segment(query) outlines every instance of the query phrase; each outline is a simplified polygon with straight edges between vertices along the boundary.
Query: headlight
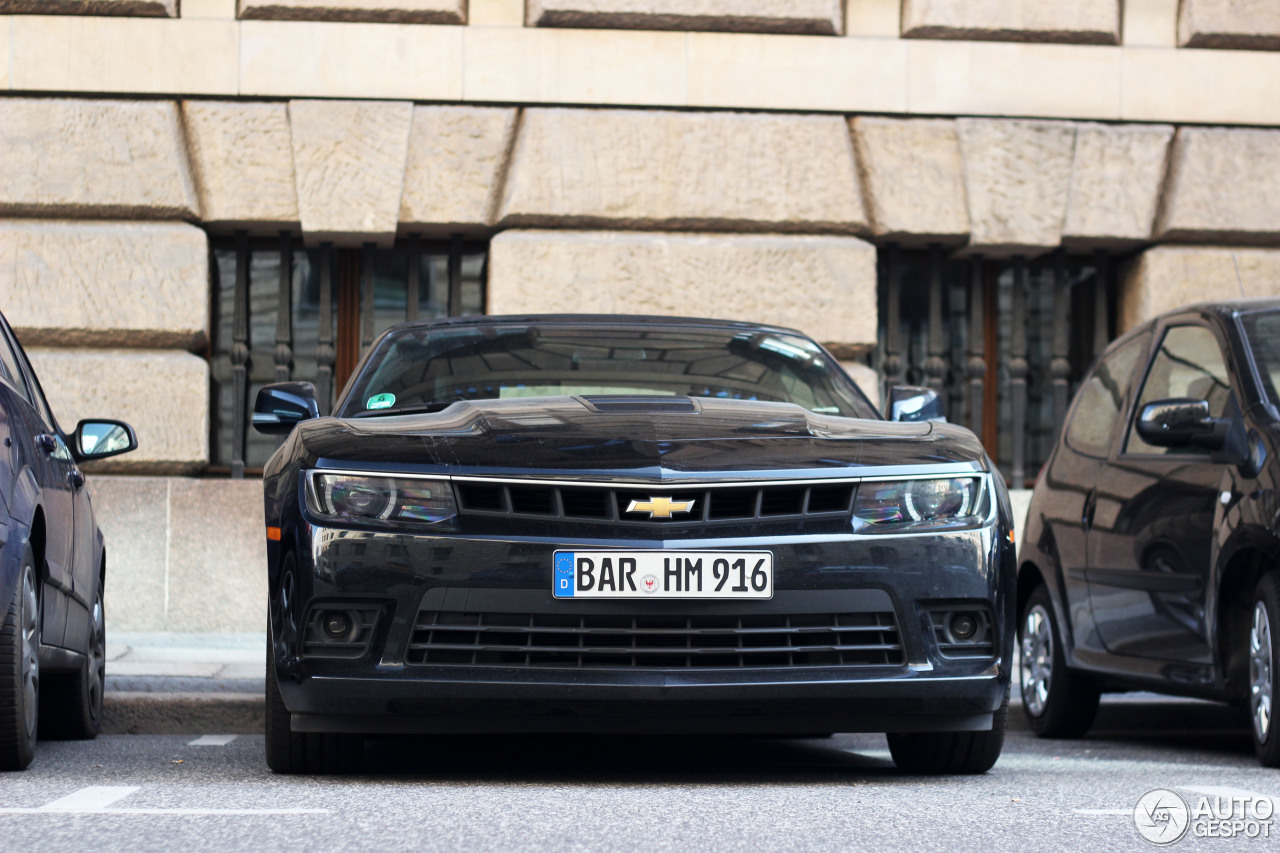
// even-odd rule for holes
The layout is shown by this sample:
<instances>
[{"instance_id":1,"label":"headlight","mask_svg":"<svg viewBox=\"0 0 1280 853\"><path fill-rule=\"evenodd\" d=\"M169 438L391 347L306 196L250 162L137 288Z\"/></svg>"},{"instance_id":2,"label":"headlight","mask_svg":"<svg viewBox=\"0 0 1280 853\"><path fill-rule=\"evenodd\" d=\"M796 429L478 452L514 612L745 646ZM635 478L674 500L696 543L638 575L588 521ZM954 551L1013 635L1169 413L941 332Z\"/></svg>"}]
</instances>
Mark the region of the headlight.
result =
<instances>
[{"instance_id":1,"label":"headlight","mask_svg":"<svg viewBox=\"0 0 1280 853\"><path fill-rule=\"evenodd\" d=\"M961 477L954 478L920 479L893 481L865 481L859 484L853 507L853 528L860 532L883 532L944 527L965 527L980 523L987 514L987 499L983 477Z\"/></svg>"},{"instance_id":2,"label":"headlight","mask_svg":"<svg viewBox=\"0 0 1280 853\"><path fill-rule=\"evenodd\" d=\"M458 512L451 484L443 479L388 477L315 472L308 479L307 496L310 510L317 516L342 523L374 527L452 529Z\"/></svg>"}]
</instances>

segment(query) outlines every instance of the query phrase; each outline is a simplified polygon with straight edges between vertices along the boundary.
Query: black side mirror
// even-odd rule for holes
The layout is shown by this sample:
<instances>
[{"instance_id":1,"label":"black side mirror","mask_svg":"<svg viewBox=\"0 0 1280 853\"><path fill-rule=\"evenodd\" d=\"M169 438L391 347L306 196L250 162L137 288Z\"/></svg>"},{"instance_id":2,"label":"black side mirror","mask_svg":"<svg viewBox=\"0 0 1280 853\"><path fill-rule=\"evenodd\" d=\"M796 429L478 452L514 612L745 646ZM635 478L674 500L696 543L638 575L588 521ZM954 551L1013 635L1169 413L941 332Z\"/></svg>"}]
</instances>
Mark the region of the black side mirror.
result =
<instances>
[{"instance_id":1,"label":"black side mirror","mask_svg":"<svg viewBox=\"0 0 1280 853\"><path fill-rule=\"evenodd\" d=\"M280 435L288 434L296 424L304 420L319 417L319 410L314 385L308 382L287 382L265 385L257 394L252 419L253 426L259 433Z\"/></svg>"},{"instance_id":2,"label":"black side mirror","mask_svg":"<svg viewBox=\"0 0 1280 853\"><path fill-rule=\"evenodd\" d=\"M1232 421L1225 418L1211 418L1208 401L1186 398L1170 398L1150 402L1141 408L1136 425L1137 434L1149 445L1169 448L1192 447L1215 451L1224 448Z\"/></svg>"},{"instance_id":3,"label":"black side mirror","mask_svg":"<svg viewBox=\"0 0 1280 853\"><path fill-rule=\"evenodd\" d=\"M114 420L92 420L87 419L79 421L72 435L72 456L79 462L99 460L129 452L138 447L137 437L132 427L125 422Z\"/></svg>"},{"instance_id":4,"label":"black side mirror","mask_svg":"<svg viewBox=\"0 0 1280 853\"><path fill-rule=\"evenodd\" d=\"M891 421L912 422L929 421L946 422L942 399L934 390L925 387L909 386L895 386L890 390L885 413Z\"/></svg>"}]
</instances>

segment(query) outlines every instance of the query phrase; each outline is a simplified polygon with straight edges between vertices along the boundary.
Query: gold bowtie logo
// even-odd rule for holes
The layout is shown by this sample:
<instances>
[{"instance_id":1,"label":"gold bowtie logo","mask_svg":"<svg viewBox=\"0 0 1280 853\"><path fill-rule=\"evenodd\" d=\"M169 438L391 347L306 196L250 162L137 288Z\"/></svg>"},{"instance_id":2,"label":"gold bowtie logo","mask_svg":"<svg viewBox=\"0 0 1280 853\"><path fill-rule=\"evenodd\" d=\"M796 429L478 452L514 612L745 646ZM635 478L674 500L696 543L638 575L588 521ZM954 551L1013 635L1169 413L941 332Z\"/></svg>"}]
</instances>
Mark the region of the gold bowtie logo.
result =
<instances>
[{"instance_id":1,"label":"gold bowtie logo","mask_svg":"<svg viewBox=\"0 0 1280 853\"><path fill-rule=\"evenodd\" d=\"M659 497L644 501L631 500L626 512L648 512L651 519L656 518L671 518L673 513L683 513L691 511L694 505L694 500L682 501L676 501L666 497Z\"/></svg>"}]
</instances>

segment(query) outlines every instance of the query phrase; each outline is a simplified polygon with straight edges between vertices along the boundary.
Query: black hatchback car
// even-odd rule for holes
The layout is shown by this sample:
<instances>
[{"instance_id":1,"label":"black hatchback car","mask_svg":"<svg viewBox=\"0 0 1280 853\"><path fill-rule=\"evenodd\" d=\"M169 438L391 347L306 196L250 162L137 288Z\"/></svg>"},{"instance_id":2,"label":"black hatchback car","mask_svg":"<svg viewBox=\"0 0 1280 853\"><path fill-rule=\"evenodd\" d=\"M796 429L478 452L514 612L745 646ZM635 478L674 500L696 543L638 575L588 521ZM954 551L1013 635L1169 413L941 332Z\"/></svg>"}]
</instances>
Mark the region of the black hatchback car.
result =
<instances>
[{"instance_id":1,"label":"black hatchback car","mask_svg":"<svg viewBox=\"0 0 1280 853\"><path fill-rule=\"evenodd\" d=\"M116 420L81 420L72 434L66 435L55 420L31 365L4 318L0 317L0 504L0 770L21 770L33 760L37 735L78 739L95 737L101 720L105 665L105 627L104 610L105 554L103 537L96 523L80 462L114 456L137 448L133 428Z\"/></svg>"},{"instance_id":2,"label":"black hatchback car","mask_svg":"<svg viewBox=\"0 0 1280 853\"><path fill-rule=\"evenodd\" d=\"M312 386L296 383L264 387L254 410L256 428L289 436L264 470L270 624L267 663L267 762L277 772L322 772L355 759L364 735L413 732L616 732L753 733L886 732L898 766L924 772L985 772L1003 745L1013 638L1014 555L1006 490L972 432L937 422L886 422L824 349L794 330L743 323L668 317L473 317L394 327L374 343L330 417L320 417ZM928 416L928 394L896 400L900 418Z\"/></svg>"},{"instance_id":3,"label":"black hatchback car","mask_svg":"<svg viewBox=\"0 0 1280 853\"><path fill-rule=\"evenodd\" d=\"M1101 356L1080 387L1056 448L1037 481L1021 544L1019 580L1021 683L1027 717L1037 734L1054 737L1080 736L1091 726L1101 691L1139 689L1227 701L1249 708L1258 758L1267 766L1280 766L1280 735L1274 720L1280 612L1280 313L1280 299L1193 305L1150 321L1114 342Z\"/></svg>"}]
</instances>

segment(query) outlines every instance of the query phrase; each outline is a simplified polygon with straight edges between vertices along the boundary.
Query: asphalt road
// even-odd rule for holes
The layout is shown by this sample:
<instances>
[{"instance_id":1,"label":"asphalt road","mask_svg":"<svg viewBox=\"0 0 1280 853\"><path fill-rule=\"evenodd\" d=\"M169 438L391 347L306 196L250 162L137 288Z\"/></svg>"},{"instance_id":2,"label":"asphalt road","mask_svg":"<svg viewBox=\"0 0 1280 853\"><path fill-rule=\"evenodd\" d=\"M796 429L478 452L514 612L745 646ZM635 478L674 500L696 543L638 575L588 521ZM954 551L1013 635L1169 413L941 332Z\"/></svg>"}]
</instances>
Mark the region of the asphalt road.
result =
<instances>
[{"instance_id":1,"label":"asphalt road","mask_svg":"<svg viewBox=\"0 0 1280 853\"><path fill-rule=\"evenodd\" d=\"M1232 791L1280 797L1280 772L1256 767L1246 729L1227 711L1205 703L1123 701L1106 706L1095 733L1081 741L1039 741L1025 731L1013 731L997 767L981 777L924 778L901 775L892 765L882 735L841 735L821 740L492 737L387 740L369 744L364 772L354 776L322 778L273 776L264 766L262 736L107 735L92 742L42 742L31 769L0 776L0 846L7 850L317 850L511 851L1070 850L1151 850L1134 828L1132 810L1142 794L1156 787L1174 788L1189 800L1198 792ZM1187 838L1169 849L1276 850L1273 840Z\"/></svg>"}]
</instances>

